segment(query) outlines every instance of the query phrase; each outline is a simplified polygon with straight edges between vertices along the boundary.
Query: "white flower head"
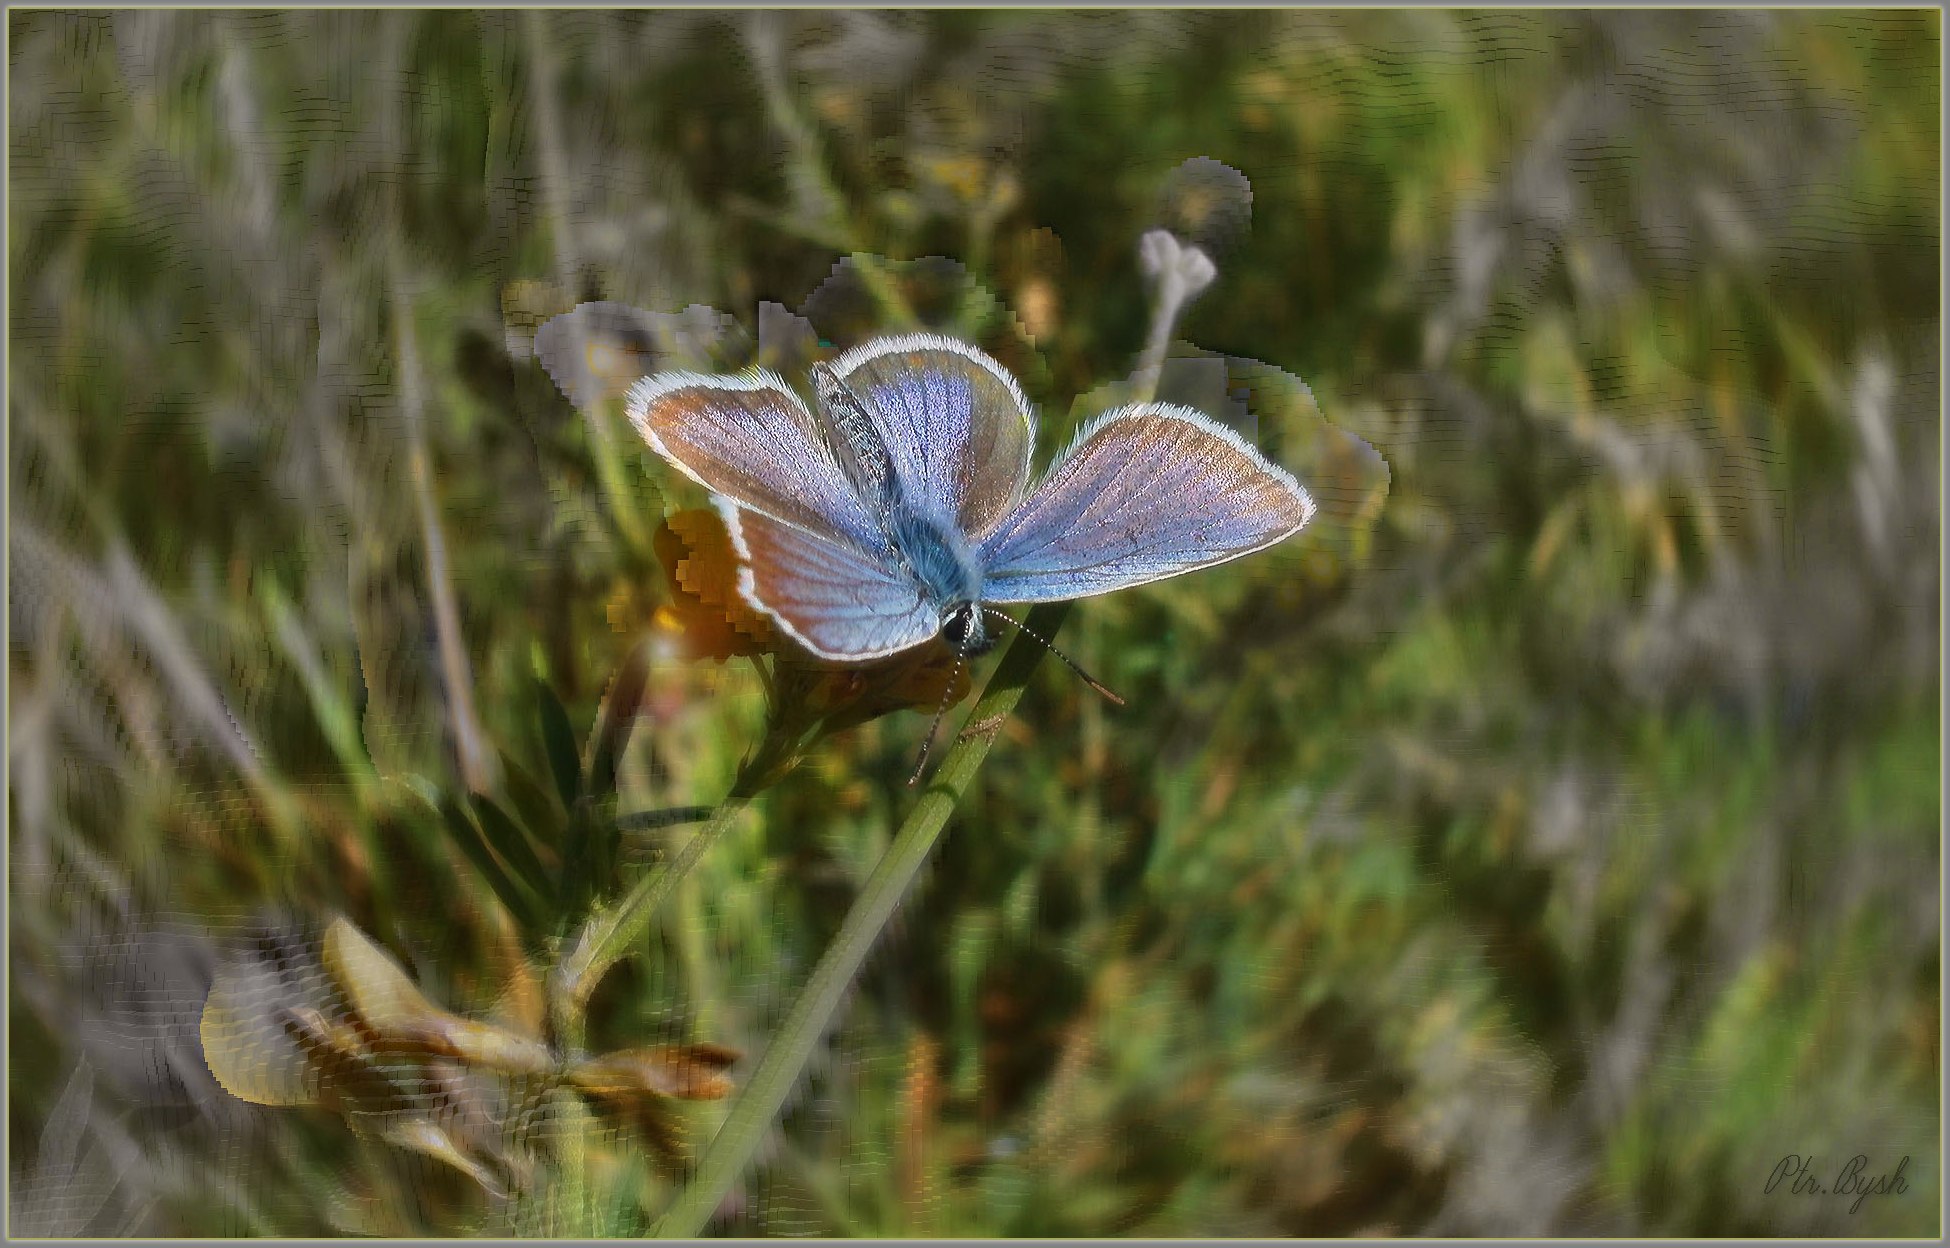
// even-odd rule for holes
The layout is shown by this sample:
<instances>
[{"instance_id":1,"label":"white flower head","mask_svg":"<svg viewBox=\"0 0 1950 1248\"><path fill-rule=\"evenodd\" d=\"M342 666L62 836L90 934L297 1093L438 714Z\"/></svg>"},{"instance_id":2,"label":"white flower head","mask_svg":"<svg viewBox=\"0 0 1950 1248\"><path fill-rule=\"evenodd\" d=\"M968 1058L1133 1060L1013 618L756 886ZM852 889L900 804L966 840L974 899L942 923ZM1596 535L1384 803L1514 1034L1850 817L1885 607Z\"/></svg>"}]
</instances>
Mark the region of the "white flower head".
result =
<instances>
[{"instance_id":1,"label":"white flower head","mask_svg":"<svg viewBox=\"0 0 1950 1248\"><path fill-rule=\"evenodd\" d=\"M1162 299L1172 305L1187 301L1199 294L1215 280L1217 274L1215 265L1202 249L1181 240L1169 230L1158 228L1146 232L1140 240L1139 253L1140 264L1146 275L1159 285Z\"/></svg>"}]
</instances>

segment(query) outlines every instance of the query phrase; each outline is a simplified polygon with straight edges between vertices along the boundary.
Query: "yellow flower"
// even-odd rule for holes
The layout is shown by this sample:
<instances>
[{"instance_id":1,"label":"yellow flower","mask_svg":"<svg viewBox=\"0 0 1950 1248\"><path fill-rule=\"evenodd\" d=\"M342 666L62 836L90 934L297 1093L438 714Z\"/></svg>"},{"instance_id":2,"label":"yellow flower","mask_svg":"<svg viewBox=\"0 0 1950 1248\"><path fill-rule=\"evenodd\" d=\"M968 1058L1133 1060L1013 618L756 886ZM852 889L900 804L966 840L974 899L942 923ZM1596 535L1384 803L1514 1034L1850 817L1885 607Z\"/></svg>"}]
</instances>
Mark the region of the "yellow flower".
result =
<instances>
[{"instance_id":1,"label":"yellow flower","mask_svg":"<svg viewBox=\"0 0 1950 1248\"><path fill-rule=\"evenodd\" d=\"M809 719L825 719L827 730L859 724L896 710L915 708L929 710L964 699L972 687L967 664L941 639L868 663L842 663L817 658L789 640L737 592L738 558L719 514L706 508L675 512L660 527L652 540L669 580L671 603L657 609L654 622L686 659L775 656L773 698Z\"/></svg>"},{"instance_id":2,"label":"yellow flower","mask_svg":"<svg viewBox=\"0 0 1950 1248\"><path fill-rule=\"evenodd\" d=\"M710 509L693 509L674 513L659 526L652 543L665 570L671 593L671 604L658 610L654 619L658 629L675 639L680 653L691 660L710 658L719 662L735 657L749 657L778 652L780 639L768 620L743 600L737 589L738 560L720 516Z\"/></svg>"},{"instance_id":3,"label":"yellow flower","mask_svg":"<svg viewBox=\"0 0 1950 1248\"><path fill-rule=\"evenodd\" d=\"M973 687L968 665L944 641L937 640L870 663L845 665L809 661L804 696L808 708L827 718L828 731L862 723L900 709L930 710L962 701Z\"/></svg>"}]
</instances>

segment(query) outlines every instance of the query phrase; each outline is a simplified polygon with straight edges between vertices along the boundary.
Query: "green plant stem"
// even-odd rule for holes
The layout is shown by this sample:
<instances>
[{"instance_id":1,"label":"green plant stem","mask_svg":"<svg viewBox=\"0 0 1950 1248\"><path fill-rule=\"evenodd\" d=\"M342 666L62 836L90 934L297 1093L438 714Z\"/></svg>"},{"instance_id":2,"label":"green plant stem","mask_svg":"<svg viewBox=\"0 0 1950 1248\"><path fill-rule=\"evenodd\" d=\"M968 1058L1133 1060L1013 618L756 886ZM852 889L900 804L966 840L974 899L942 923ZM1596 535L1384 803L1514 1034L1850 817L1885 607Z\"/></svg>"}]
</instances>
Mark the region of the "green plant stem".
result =
<instances>
[{"instance_id":1,"label":"green plant stem","mask_svg":"<svg viewBox=\"0 0 1950 1248\"><path fill-rule=\"evenodd\" d=\"M929 855L956 804L988 754L995 733L1015 705L1045 650L1024 632L1014 639L970 717L977 730L963 735L948 751L925 794L913 808L751 1075L699 1163L698 1170L654 1228L658 1236L695 1237L703 1231L771 1125L873 945ZM1030 612L1028 628L1052 638L1069 612L1069 604L1047 604Z\"/></svg>"},{"instance_id":2,"label":"green plant stem","mask_svg":"<svg viewBox=\"0 0 1950 1248\"><path fill-rule=\"evenodd\" d=\"M569 1051L579 1050L583 1042L583 1011L594 988L608 970L642 940L657 910L676 885L718 840L748 805L749 797L735 793L726 799L669 865L645 875L615 906L600 909L585 923L576 940L550 975L548 1006L552 1033L558 1045Z\"/></svg>"},{"instance_id":3,"label":"green plant stem","mask_svg":"<svg viewBox=\"0 0 1950 1248\"><path fill-rule=\"evenodd\" d=\"M660 905L751 802L752 797L792 764L800 747L803 730L774 724L756 753L741 769L730 793L671 863L642 877L615 905L596 908L550 974L547 995L550 1034L556 1046L566 1052L579 1052L584 1041L583 1009L603 975L642 941Z\"/></svg>"},{"instance_id":4,"label":"green plant stem","mask_svg":"<svg viewBox=\"0 0 1950 1248\"><path fill-rule=\"evenodd\" d=\"M651 832L686 823L701 822L710 818L714 811L712 807L684 806L622 814L617 817L617 825L624 832Z\"/></svg>"}]
</instances>

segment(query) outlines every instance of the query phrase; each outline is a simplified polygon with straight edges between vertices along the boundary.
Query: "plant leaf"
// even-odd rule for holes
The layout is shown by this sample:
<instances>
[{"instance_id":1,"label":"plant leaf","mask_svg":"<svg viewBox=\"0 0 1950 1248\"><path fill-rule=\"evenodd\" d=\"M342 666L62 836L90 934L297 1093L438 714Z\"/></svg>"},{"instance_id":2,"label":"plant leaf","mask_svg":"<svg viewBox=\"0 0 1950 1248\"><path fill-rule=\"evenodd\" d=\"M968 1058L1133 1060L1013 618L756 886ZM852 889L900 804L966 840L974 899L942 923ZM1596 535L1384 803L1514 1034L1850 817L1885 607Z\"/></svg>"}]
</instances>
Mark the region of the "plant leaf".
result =
<instances>
[{"instance_id":1,"label":"plant leaf","mask_svg":"<svg viewBox=\"0 0 1950 1248\"><path fill-rule=\"evenodd\" d=\"M700 822L711 817L716 808L701 806L686 806L628 813L617 816L615 823L622 832L648 832L693 822Z\"/></svg>"},{"instance_id":2,"label":"plant leaf","mask_svg":"<svg viewBox=\"0 0 1950 1248\"><path fill-rule=\"evenodd\" d=\"M592 737L589 768L585 792L600 801L613 797L616 791L617 770L634 724L651 665L651 643L646 639L631 648L610 682Z\"/></svg>"},{"instance_id":3,"label":"plant leaf","mask_svg":"<svg viewBox=\"0 0 1950 1248\"><path fill-rule=\"evenodd\" d=\"M538 853L538 841L487 795L472 794L471 803L480 828L493 849L521 880L540 896L549 897L555 895L557 879Z\"/></svg>"},{"instance_id":4,"label":"plant leaf","mask_svg":"<svg viewBox=\"0 0 1950 1248\"><path fill-rule=\"evenodd\" d=\"M566 915L573 915L581 912L593 895L594 865L591 860L592 838L590 831L591 818L587 804L579 802L571 809L568 825L563 838L563 861L559 893L561 910Z\"/></svg>"},{"instance_id":5,"label":"plant leaf","mask_svg":"<svg viewBox=\"0 0 1950 1248\"><path fill-rule=\"evenodd\" d=\"M483 834L466 811L450 797L442 795L438 800L437 807L452 838L461 850L474 864L499 899L524 930L537 930L543 921L545 909L541 899L498 861Z\"/></svg>"},{"instance_id":6,"label":"plant leaf","mask_svg":"<svg viewBox=\"0 0 1950 1248\"><path fill-rule=\"evenodd\" d=\"M572 811L580 794L580 760L569 715L551 687L539 679L536 683L539 724L551 772L564 808Z\"/></svg>"},{"instance_id":7,"label":"plant leaf","mask_svg":"<svg viewBox=\"0 0 1950 1248\"><path fill-rule=\"evenodd\" d=\"M505 750L499 750L506 798L521 822L543 846L555 849L566 826L566 813L556 797L544 788L533 772L519 763Z\"/></svg>"}]
</instances>

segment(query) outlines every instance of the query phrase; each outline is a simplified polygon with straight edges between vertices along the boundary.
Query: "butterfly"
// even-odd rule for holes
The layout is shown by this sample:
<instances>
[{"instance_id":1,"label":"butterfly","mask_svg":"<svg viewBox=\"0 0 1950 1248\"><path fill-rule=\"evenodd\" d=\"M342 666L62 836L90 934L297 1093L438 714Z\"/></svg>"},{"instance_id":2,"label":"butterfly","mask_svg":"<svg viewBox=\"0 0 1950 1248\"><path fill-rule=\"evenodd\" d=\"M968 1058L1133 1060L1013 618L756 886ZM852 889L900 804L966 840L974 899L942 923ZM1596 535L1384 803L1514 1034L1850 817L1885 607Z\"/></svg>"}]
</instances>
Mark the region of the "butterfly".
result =
<instances>
[{"instance_id":1,"label":"butterfly","mask_svg":"<svg viewBox=\"0 0 1950 1248\"><path fill-rule=\"evenodd\" d=\"M1029 483L1037 420L1016 379L997 361L969 344L930 333L875 338L811 368L812 409L775 373L757 368L734 376L666 371L639 379L627 393L627 415L656 454L711 492L740 560L739 593L799 644L827 661L865 661L899 653L941 636L965 656L983 653L997 641L984 619L1011 620L993 607L1090 597L1211 566L1269 547L1307 526L1317 508L1305 487L1230 430L1190 408L1155 402L1126 405L1087 422L1033 489Z\"/></svg>"}]
</instances>

